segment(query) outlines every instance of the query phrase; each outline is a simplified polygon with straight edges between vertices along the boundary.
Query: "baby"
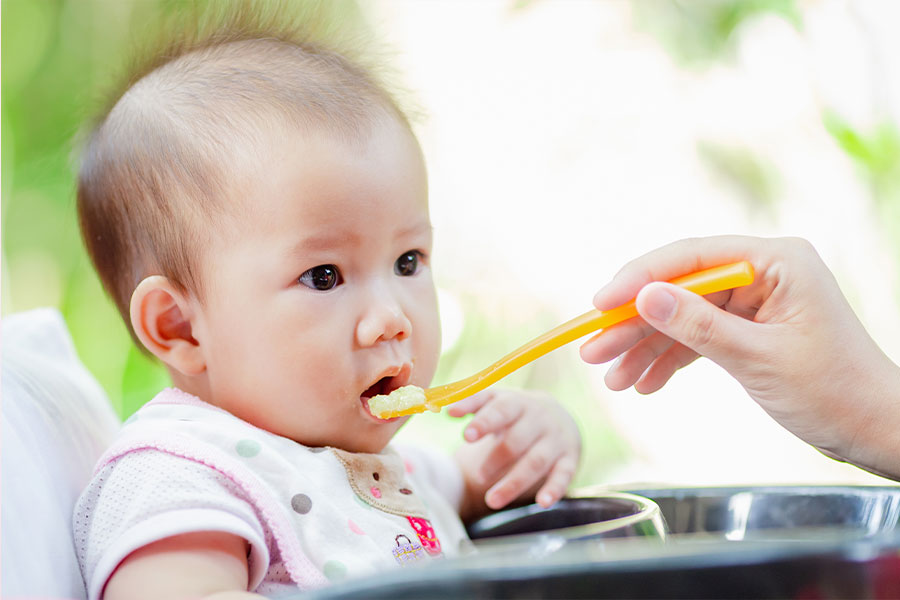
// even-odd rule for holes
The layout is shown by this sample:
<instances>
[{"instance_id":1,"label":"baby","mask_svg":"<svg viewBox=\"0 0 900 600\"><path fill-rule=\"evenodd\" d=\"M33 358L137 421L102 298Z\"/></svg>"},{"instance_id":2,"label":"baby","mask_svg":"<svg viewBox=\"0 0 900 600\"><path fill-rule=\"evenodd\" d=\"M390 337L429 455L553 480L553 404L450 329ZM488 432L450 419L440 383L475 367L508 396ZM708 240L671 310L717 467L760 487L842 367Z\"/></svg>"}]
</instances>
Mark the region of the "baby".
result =
<instances>
[{"instance_id":1,"label":"baby","mask_svg":"<svg viewBox=\"0 0 900 600\"><path fill-rule=\"evenodd\" d=\"M465 400L449 411L456 416L475 413L456 461L422 449L403 454L388 444L407 418L376 419L366 400L409 384L427 388L437 365L440 333L435 290L430 269L432 230L428 213L426 173L420 148L402 111L367 71L338 54L279 32L214 35L164 51L153 66L137 76L95 127L85 149L78 182L78 211L85 243L102 280L139 344L165 364L173 383L136 413L98 463L94 477L76 505L73 534L90 599L254 598L294 593L346 578L377 574L386 567L426 563L458 552L468 542L461 522L534 493L545 507L560 499L572 478L581 451L577 426L556 402L544 395L492 390Z\"/></svg>"}]
</instances>

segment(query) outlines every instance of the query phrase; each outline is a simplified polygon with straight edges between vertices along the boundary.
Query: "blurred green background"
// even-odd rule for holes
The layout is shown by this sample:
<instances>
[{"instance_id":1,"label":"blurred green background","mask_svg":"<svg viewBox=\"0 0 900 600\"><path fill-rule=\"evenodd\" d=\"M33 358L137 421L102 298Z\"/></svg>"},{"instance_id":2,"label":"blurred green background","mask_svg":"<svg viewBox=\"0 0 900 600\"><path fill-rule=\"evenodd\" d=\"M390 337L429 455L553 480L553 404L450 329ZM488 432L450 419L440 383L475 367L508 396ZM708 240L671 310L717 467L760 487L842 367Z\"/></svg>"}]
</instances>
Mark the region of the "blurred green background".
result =
<instances>
[{"instance_id":1,"label":"blurred green background","mask_svg":"<svg viewBox=\"0 0 900 600\"><path fill-rule=\"evenodd\" d=\"M78 165L73 142L82 124L101 103L105 92L127 62L132 44L151 32L158 17L196 15L208 4L150 0L2 0L2 308L4 315L40 306L57 306L63 313L82 359L100 381L118 413L125 418L168 383L164 372L134 348L114 308L101 289L80 242L74 210L74 174ZM648 36L685 72L709 70L734 59L734 39L745 23L763 14L775 17L802 31L806 4L779 0L694 0L689 2L637 0L629 4L633 36ZM835 108L822 104L819 125L856 166L859 176L893 241L900 238L900 134L890 115L859 128ZM516 316L488 310L479 294L449 277L444 282L438 272L438 283L455 293L465 316L459 339L444 355L436 383L450 381L473 372L559 321L559 315L548 310ZM625 459L631 450L606 419L587 378L567 372L562 358L553 355L511 376L506 385L548 389L563 400L592 434L580 480L596 482L610 465ZM695 150L709 174L735 189L748 214L771 219L782 195L782 175L770 159L742 145L700 139ZM316 5L329 23L383 37L367 3L333 2ZM424 425L425 436L449 444L458 439L460 425L436 418ZM517 19L551 0L501 2L506 18ZM396 12L413 6L409 3L381 2Z\"/></svg>"}]
</instances>

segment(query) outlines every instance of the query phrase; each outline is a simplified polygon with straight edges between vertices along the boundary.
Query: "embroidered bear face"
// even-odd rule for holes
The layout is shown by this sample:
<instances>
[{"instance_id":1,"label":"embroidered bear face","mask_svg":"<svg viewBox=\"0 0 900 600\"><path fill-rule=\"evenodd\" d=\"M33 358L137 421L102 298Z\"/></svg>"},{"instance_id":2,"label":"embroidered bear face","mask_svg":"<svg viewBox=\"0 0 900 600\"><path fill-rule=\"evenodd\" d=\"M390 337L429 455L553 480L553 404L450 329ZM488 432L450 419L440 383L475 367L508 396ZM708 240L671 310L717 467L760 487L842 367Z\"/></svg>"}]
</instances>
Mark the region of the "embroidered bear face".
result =
<instances>
[{"instance_id":1,"label":"embroidered bear face","mask_svg":"<svg viewBox=\"0 0 900 600\"><path fill-rule=\"evenodd\" d=\"M405 477L405 466L402 459L396 453L373 454L351 453L332 448L331 449L345 468L351 487L358 496L368 504L383 511L400 516L426 517L425 507Z\"/></svg>"}]
</instances>

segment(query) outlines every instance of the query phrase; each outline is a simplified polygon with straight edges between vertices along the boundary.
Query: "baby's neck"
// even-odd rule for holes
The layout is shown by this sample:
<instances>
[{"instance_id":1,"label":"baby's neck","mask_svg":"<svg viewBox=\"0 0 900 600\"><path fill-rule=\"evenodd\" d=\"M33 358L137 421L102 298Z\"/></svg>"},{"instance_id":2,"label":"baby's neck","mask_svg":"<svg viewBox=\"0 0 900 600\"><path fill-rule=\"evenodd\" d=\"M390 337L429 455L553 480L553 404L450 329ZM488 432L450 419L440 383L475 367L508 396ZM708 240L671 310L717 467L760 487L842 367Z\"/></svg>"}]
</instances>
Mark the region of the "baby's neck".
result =
<instances>
[{"instance_id":1,"label":"baby's neck","mask_svg":"<svg viewBox=\"0 0 900 600\"><path fill-rule=\"evenodd\" d=\"M173 387L197 397L211 405L218 406L213 397L205 372L195 376L188 376L170 367L167 367Z\"/></svg>"}]
</instances>

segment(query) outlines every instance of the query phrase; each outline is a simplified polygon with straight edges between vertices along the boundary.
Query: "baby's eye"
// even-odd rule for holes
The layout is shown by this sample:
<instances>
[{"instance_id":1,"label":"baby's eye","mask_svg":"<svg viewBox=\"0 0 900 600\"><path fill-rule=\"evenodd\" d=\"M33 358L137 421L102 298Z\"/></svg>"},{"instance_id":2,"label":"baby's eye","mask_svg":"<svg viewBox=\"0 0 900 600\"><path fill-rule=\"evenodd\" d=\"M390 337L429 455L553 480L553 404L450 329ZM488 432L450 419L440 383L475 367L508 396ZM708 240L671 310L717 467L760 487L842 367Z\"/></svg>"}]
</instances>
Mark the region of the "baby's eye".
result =
<instances>
[{"instance_id":1,"label":"baby's eye","mask_svg":"<svg viewBox=\"0 0 900 600\"><path fill-rule=\"evenodd\" d=\"M397 275L404 276L410 276L415 275L419 267L419 261L423 254L417 250L411 250L400 256L396 261L394 266L394 270Z\"/></svg>"},{"instance_id":2,"label":"baby's eye","mask_svg":"<svg viewBox=\"0 0 900 600\"><path fill-rule=\"evenodd\" d=\"M297 279L300 283L310 288L322 291L330 290L344 282L337 266L332 264L315 266L305 272Z\"/></svg>"}]
</instances>

